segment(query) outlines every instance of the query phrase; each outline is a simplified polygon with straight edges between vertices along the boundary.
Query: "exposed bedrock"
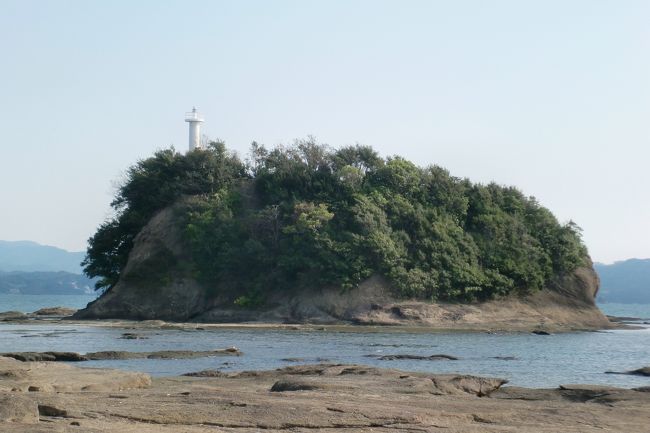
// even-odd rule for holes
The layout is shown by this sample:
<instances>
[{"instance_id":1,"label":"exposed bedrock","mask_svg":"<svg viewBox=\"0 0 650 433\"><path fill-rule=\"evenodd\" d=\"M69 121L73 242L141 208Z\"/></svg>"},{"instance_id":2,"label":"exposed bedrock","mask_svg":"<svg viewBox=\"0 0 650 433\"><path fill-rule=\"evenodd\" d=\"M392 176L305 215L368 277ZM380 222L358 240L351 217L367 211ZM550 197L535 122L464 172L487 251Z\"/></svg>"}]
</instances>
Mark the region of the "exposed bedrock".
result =
<instances>
[{"instance_id":1,"label":"exposed bedrock","mask_svg":"<svg viewBox=\"0 0 650 433\"><path fill-rule=\"evenodd\" d=\"M177 350L146 352L112 351L89 352L85 354L81 354L74 352L24 352L0 353L0 357L12 358L24 362L48 361L51 362L57 361L61 362L78 362L94 360L115 360L138 359L189 359L214 356L241 356L242 352L238 349L234 347L208 351L197 351Z\"/></svg>"},{"instance_id":2,"label":"exposed bedrock","mask_svg":"<svg viewBox=\"0 0 650 433\"><path fill-rule=\"evenodd\" d=\"M366 355L367 357L376 358L380 360L424 360L428 361L449 360L457 360L460 359L454 356L442 354L426 355L399 354L380 355L376 355Z\"/></svg>"},{"instance_id":3,"label":"exposed bedrock","mask_svg":"<svg viewBox=\"0 0 650 433\"><path fill-rule=\"evenodd\" d=\"M610 374L622 374L627 375L646 376L650 376L650 366L646 366L641 368L629 371L620 372L612 371L608 371L605 373Z\"/></svg>"},{"instance_id":4,"label":"exposed bedrock","mask_svg":"<svg viewBox=\"0 0 650 433\"><path fill-rule=\"evenodd\" d=\"M164 432L211 433L216 431L259 432L344 432L351 433L392 432L542 433L559 432L648 432L650 392L587 385L564 385L555 389L532 389L504 387L505 380L467 375L418 373L356 365L325 364L294 366L271 371L250 371L151 379L140 374L101 369L82 369L63 364L41 363L24 363L0 357L0 371L22 371L21 378L0 379L0 432L62 432L145 433Z\"/></svg>"},{"instance_id":5,"label":"exposed bedrock","mask_svg":"<svg viewBox=\"0 0 650 433\"><path fill-rule=\"evenodd\" d=\"M23 362L5 357L0 357L0 392L12 391L19 394L11 394L19 397L21 392L47 393L85 391L116 391L137 388L148 388L151 384L151 379L149 375L144 373L102 369L80 369L67 364L44 362Z\"/></svg>"}]
</instances>

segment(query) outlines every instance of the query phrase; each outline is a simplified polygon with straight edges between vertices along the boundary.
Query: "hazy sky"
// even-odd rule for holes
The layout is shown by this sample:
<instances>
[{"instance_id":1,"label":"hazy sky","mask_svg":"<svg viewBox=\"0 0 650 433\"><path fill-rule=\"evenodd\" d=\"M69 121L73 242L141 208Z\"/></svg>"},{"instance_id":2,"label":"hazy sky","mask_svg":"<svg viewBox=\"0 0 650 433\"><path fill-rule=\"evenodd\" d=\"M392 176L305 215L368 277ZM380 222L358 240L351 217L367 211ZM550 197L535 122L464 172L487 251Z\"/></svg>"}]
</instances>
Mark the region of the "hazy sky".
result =
<instances>
[{"instance_id":1,"label":"hazy sky","mask_svg":"<svg viewBox=\"0 0 650 433\"><path fill-rule=\"evenodd\" d=\"M253 139L271 146L311 135L333 146L359 143L372 145L383 155L400 154L422 165L437 164L474 181L515 185L553 211L562 222L573 218L584 230L584 238L594 260L608 262L650 254L650 0L442 1L312 0L282 1L53 1L1 0L0 5L0 240L28 239L73 250L83 250L87 239L110 212L109 201L125 167L170 143L183 150L187 147L187 125L182 118L195 104L206 117L204 132L244 154Z\"/></svg>"}]
</instances>

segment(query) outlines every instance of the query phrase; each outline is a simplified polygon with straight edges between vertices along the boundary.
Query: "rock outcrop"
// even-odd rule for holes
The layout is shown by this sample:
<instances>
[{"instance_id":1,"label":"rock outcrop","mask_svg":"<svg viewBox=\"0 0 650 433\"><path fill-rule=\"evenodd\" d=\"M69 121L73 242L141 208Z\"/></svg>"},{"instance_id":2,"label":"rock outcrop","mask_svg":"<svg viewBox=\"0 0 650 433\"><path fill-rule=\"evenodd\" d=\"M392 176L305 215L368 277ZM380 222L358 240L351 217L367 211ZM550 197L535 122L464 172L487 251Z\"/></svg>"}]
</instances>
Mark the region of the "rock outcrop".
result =
<instances>
[{"instance_id":1,"label":"rock outcrop","mask_svg":"<svg viewBox=\"0 0 650 433\"><path fill-rule=\"evenodd\" d=\"M0 427L3 422L7 422L25 424L33 424L39 422L39 415L37 403L33 400L19 395L0 394Z\"/></svg>"},{"instance_id":2,"label":"rock outcrop","mask_svg":"<svg viewBox=\"0 0 650 433\"><path fill-rule=\"evenodd\" d=\"M117 360L140 359L189 359L218 356L241 356L242 352L238 349L234 347L229 348L206 351L170 350L165 351L145 352L111 351L90 352L85 354L81 354L74 352L24 352L0 353L0 357L12 358L24 362L37 362L41 361L54 362L79 362L95 360Z\"/></svg>"},{"instance_id":3,"label":"rock outcrop","mask_svg":"<svg viewBox=\"0 0 650 433\"><path fill-rule=\"evenodd\" d=\"M14 311L7 311L5 312L0 312L0 321L15 321L26 320L30 317L28 315L22 312Z\"/></svg>"},{"instance_id":4,"label":"rock outcrop","mask_svg":"<svg viewBox=\"0 0 650 433\"><path fill-rule=\"evenodd\" d=\"M183 261L188 253L183 243L181 230L178 226L175 215L177 207L170 207L156 214L134 240L134 246L129 256L128 264L123 271L119 282L109 291L83 309L77 312L73 317L83 319L103 319L116 318L142 320L153 319L176 321L186 321L203 312L206 304L205 291L196 281L173 269L165 269L166 275L160 278L151 278L150 272L160 260L162 255L172 255L177 261Z\"/></svg>"},{"instance_id":5,"label":"rock outcrop","mask_svg":"<svg viewBox=\"0 0 650 433\"><path fill-rule=\"evenodd\" d=\"M368 355L369 357L373 357L382 360L424 360L428 361L449 360L458 360L459 358L449 355L441 354L437 354L426 356L406 354L396 354L394 355Z\"/></svg>"},{"instance_id":6,"label":"rock outcrop","mask_svg":"<svg viewBox=\"0 0 650 433\"><path fill-rule=\"evenodd\" d=\"M46 393L92 391L118 391L137 388L148 388L151 384L151 377L144 373L114 370L86 368L80 369L67 364L44 362L24 362L5 357L0 357L0 393L8 392L19 393L12 395L20 396L22 392L41 392Z\"/></svg>"},{"instance_id":7,"label":"rock outcrop","mask_svg":"<svg viewBox=\"0 0 650 433\"><path fill-rule=\"evenodd\" d=\"M61 317L70 316L78 310L72 308L62 307L58 307L54 307L42 308L34 312L33 315L40 316L52 316Z\"/></svg>"},{"instance_id":8,"label":"rock outcrop","mask_svg":"<svg viewBox=\"0 0 650 433\"><path fill-rule=\"evenodd\" d=\"M230 298L208 297L205 289L183 269L189 253L183 242L182 232L177 222L178 205L160 211L137 236L126 267L119 282L109 291L72 317L79 319L119 319L185 321L219 323L259 322L274 323L306 323L327 324L348 323L366 325L402 325L460 329L532 331L546 332L572 330L607 328L613 326L596 306L594 300L598 290L599 280L591 265L580 268L570 274L558 278L545 289L523 297L513 296L481 303L464 304L452 303L434 303L395 299L390 283L379 276L373 276L361 284L358 288L343 292L339 289L317 287L296 292L272 292L263 308L251 309L237 307ZM169 255L175 265L156 278L142 278L161 260L160 255Z\"/></svg>"},{"instance_id":9,"label":"rock outcrop","mask_svg":"<svg viewBox=\"0 0 650 433\"><path fill-rule=\"evenodd\" d=\"M26 322L34 320L48 320L55 321L58 319L68 318L78 310L65 307L49 307L47 308L43 308L31 313L26 313L15 311L10 311L0 312L0 322Z\"/></svg>"},{"instance_id":10,"label":"rock outcrop","mask_svg":"<svg viewBox=\"0 0 650 433\"><path fill-rule=\"evenodd\" d=\"M629 371L621 372L610 371L604 372L607 374L621 374L625 375L646 376L650 376L650 366L646 366L641 368Z\"/></svg>"},{"instance_id":11,"label":"rock outcrop","mask_svg":"<svg viewBox=\"0 0 650 433\"><path fill-rule=\"evenodd\" d=\"M391 432L448 432L487 433L508 432L531 433L566 432L648 432L650 392L588 385L564 385L556 389L532 389L504 387L505 380L466 375L417 373L355 365L324 364L295 366L271 371L249 371L230 373L196 374L189 377L157 378L152 381L145 375L101 369L82 369L60 364L26 363L0 358L0 371L21 372L20 378L0 378L0 431L26 433L57 432L152 433L162 432L209 433L218 431L257 432L327 432L344 431L350 433Z\"/></svg>"}]
</instances>

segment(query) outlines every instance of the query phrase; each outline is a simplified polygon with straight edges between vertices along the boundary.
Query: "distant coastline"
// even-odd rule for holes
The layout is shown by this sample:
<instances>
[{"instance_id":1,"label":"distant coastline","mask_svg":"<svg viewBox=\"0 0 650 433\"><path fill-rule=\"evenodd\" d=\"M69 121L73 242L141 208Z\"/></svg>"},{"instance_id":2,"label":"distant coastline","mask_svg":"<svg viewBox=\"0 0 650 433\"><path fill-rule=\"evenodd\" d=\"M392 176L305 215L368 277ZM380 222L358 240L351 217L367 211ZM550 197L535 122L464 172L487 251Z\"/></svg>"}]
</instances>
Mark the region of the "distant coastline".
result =
<instances>
[{"instance_id":1,"label":"distant coastline","mask_svg":"<svg viewBox=\"0 0 650 433\"><path fill-rule=\"evenodd\" d=\"M0 293L13 294L38 295L68 295L93 294L94 290L94 282L83 275L62 271L55 272L39 271L28 272L20 271L14 271L12 272L0 272Z\"/></svg>"},{"instance_id":2,"label":"distant coastline","mask_svg":"<svg viewBox=\"0 0 650 433\"><path fill-rule=\"evenodd\" d=\"M599 275L600 279L600 289L598 294L597 301L601 303L627 303L631 304L638 303L646 304L650 303L650 259L638 259L634 258L609 264L595 263L594 267Z\"/></svg>"}]
</instances>

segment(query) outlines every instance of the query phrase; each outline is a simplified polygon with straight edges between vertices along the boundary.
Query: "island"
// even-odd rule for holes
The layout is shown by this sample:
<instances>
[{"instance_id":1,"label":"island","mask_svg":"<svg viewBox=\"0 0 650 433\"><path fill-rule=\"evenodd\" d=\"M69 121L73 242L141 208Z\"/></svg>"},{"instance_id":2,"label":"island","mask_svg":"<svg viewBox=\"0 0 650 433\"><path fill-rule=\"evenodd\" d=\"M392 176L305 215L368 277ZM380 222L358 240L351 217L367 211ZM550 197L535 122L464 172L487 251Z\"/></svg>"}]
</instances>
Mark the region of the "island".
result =
<instances>
[{"instance_id":1,"label":"island","mask_svg":"<svg viewBox=\"0 0 650 433\"><path fill-rule=\"evenodd\" d=\"M184 154L165 148L129 167L112 203L116 216L104 222L90 239L84 264L87 277L95 278L102 296L74 315L74 319L119 319L225 323L245 322L424 326L445 329L506 330L547 332L606 328L612 325L594 304L599 282L577 226L574 222L560 223L549 210L514 187L478 184L453 176L441 166L419 166L399 156L383 158L369 146L356 145L333 149L309 139L271 149L254 142L245 161L218 141Z\"/></svg>"}]
</instances>

